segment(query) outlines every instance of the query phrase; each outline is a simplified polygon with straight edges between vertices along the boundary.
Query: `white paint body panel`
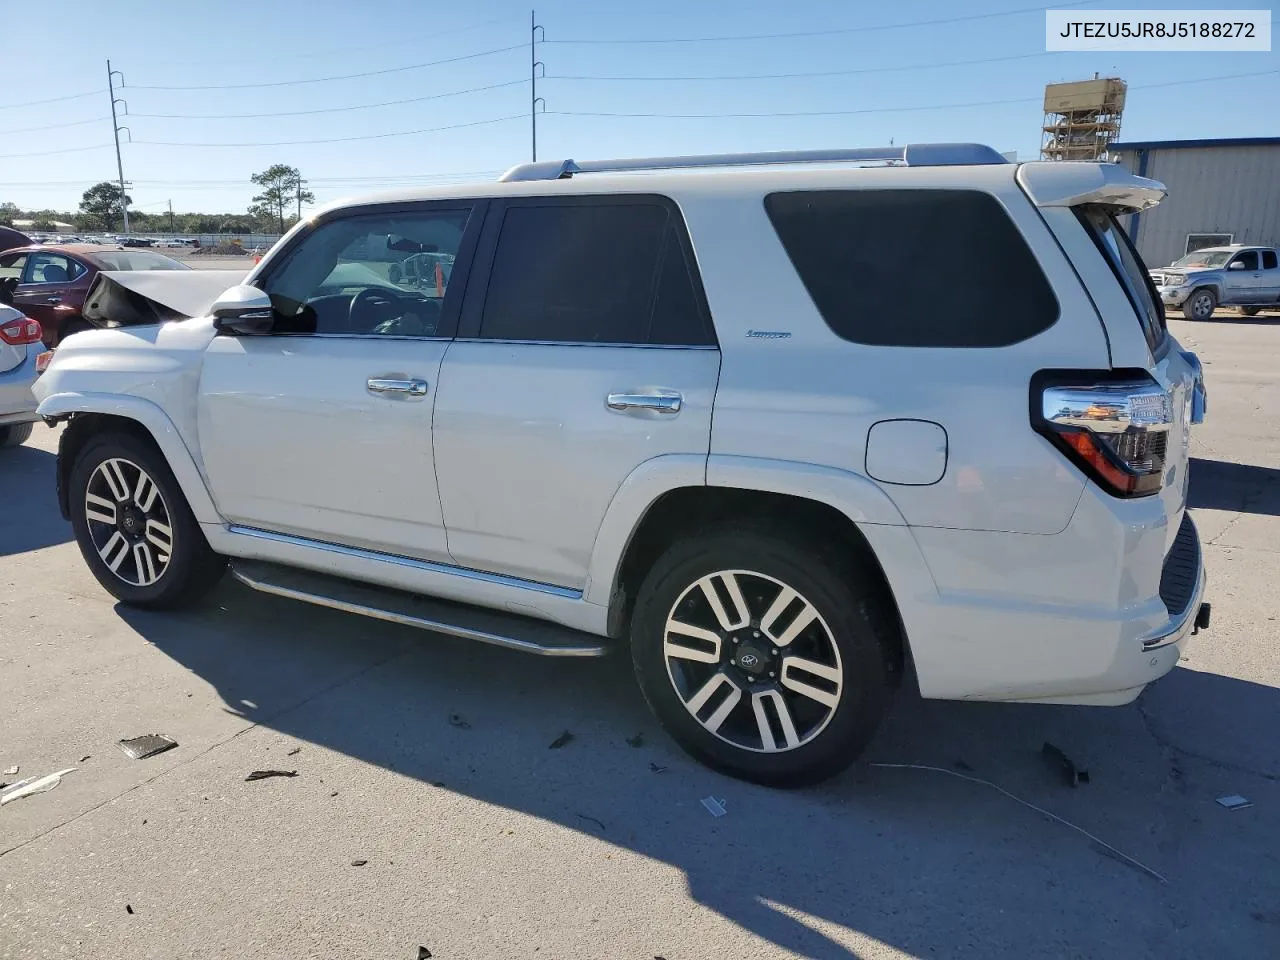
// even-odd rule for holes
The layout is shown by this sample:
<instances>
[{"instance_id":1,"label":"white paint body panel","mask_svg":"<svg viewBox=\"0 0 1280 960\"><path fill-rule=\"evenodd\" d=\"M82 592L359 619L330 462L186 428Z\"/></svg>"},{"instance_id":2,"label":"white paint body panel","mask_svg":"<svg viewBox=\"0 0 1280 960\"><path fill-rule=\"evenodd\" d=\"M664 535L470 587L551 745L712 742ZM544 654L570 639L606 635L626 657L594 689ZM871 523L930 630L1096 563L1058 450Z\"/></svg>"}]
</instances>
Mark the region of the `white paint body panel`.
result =
<instances>
[{"instance_id":1,"label":"white paint body panel","mask_svg":"<svg viewBox=\"0 0 1280 960\"><path fill-rule=\"evenodd\" d=\"M1169 619L1157 592L1162 562L1184 510L1185 450L1173 453L1163 495L1125 502L1102 493L1028 426L1029 380L1038 369L1148 369L1184 408L1189 369L1174 343L1153 358L1125 295L1069 208L1085 200L1143 207L1159 199L1161 186L1093 163L1014 166L732 170L701 174L586 175L563 181L496 183L379 195L358 202L655 192L672 198L685 216L718 337L720 351L309 338L215 338L209 320L81 334L64 345L39 387L42 413L113 412L146 424L172 465L213 547L230 555L265 559L534 616L603 634L619 564L638 522L667 490L704 485L775 492L828 503L858 525L893 591L925 697L1122 703L1177 662L1177 644L1142 654L1140 639ZM823 323L768 221L762 199L773 190L956 188L984 190L998 198L1039 259L1062 309L1055 326L1011 348L960 351L871 347L844 342ZM911 435L898 465L874 437L875 424L927 420L946 432L946 460L939 479L917 484L936 471L937 445ZM655 388L679 390L686 405L675 419L632 417L607 410L605 394ZM419 375L432 386L423 402L395 404L367 395L366 377ZM230 521L396 554L379 559L309 543L236 532ZM777 340L747 337L749 330L786 331ZM1180 419L1170 441L1183 443L1186 423ZM249 277L268 269L287 239Z\"/></svg>"},{"instance_id":2,"label":"white paint body panel","mask_svg":"<svg viewBox=\"0 0 1280 960\"><path fill-rule=\"evenodd\" d=\"M931 421L898 419L874 422L868 433L866 460L866 472L871 478L883 483L899 485L932 485L941 480L946 472L948 453L947 433L942 426Z\"/></svg>"}]
</instances>

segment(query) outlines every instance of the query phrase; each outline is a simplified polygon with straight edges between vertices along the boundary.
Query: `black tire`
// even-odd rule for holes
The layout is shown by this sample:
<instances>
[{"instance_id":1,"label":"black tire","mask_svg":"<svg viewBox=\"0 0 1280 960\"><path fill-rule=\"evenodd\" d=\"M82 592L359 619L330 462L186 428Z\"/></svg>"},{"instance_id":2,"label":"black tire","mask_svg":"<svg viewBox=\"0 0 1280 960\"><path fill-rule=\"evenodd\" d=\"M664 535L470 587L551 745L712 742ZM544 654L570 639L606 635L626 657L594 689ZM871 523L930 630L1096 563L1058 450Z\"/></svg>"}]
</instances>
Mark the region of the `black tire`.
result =
<instances>
[{"instance_id":1,"label":"black tire","mask_svg":"<svg viewBox=\"0 0 1280 960\"><path fill-rule=\"evenodd\" d=\"M739 525L713 528L672 545L655 563L639 590L631 626L632 659L639 685L652 710L672 737L694 758L730 776L770 786L798 787L824 780L849 766L876 734L892 695L892 643L873 583L851 558L767 526ZM752 586L741 587L753 619L734 645L720 643L734 658L753 651L747 644L763 645L760 654L786 678L785 662L766 640L751 641L758 606L770 603L768 579L753 579L757 573L794 589L821 617L813 626L820 641L801 633L788 651L810 643L835 643L841 686L834 709L827 707L827 719L793 748L772 752L732 743L706 727L686 706L664 652L669 614L695 618L699 595L689 593L700 579L718 571L750 571L736 579L761 587L760 596L752 596ZM731 674L745 681L743 690L790 698L799 709L788 713L794 734L799 731L801 714L815 705L762 674L751 678L723 660L717 665L673 661L679 668ZM754 714L755 704L743 695L719 728L735 737L764 739L758 728L752 735L751 724L771 725ZM702 712L710 705L718 713L715 699L704 701ZM771 723L774 735L783 732L775 718ZM788 611L784 610L774 620L775 629Z\"/></svg>"},{"instance_id":2,"label":"black tire","mask_svg":"<svg viewBox=\"0 0 1280 960\"><path fill-rule=\"evenodd\" d=\"M1239 313L1244 316L1249 317L1255 316L1260 312L1261 308L1257 306L1243 306L1238 308Z\"/></svg>"},{"instance_id":3,"label":"black tire","mask_svg":"<svg viewBox=\"0 0 1280 960\"><path fill-rule=\"evenodd\" d=\"M171 609L191 604L216 584L224 572L227 561L211 549L164 457L152 443L130 433L110 432L92 438L80 451L70 471L68 495L72 526L83 557L100 584L121 602L142 608ZM113 572L101 555L93 533L114 535L110 524L96 523L91 530L86 497L90 482L101 465L112 459L126 461L128 465L145 472L159 490L159 502L169 521L171 546L166 565L154 582L143 584L130 582Z\"/></svg>"},{"instance_id":4,"label":"black tire","mask_svg":"<svg viewBox=\"0 0 1280 960\"><path fill-rule=\"evenodd\" d=\"M402 278L402 270L399 264L392 264L388 270L388 280L393 284L398 284Z\"/></svg>"},{"instance_id":5,"label":"black tire","mask_svg":"<svg viewBox=\"0 0 1280 960\"><path fill-rule=\"evenodd\" d=\"M1217 295L1210 288L1201 288L1194 291L1188 299L1184 302L1182 311L1185 318L1189 320L1206 321L1212 319L1214 310L1218 307Z\"/></svg>"},{"instance_id":6,"label":"black tire","mask_svg":"<svg viewBox=\"0 0 1280 960\"><path fill-rule=\"evenodd\" d=\"M29 422L21 424L12 424L5 426L0 426L0 448L19 446L27 441L32 435L34 424Z\"/></svg>"}]
</instances>

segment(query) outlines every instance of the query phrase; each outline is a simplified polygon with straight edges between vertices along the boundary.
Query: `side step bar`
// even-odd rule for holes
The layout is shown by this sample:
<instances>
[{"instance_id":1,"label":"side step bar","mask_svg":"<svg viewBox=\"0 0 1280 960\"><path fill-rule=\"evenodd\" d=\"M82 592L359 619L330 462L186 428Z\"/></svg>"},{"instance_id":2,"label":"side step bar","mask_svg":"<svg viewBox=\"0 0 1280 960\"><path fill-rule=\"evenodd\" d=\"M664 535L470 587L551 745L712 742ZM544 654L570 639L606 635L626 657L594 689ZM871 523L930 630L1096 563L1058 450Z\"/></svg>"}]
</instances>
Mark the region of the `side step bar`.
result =
<instances>
[{"instance_id":1,"label":"side step bar","mask_svg":"<svg viewBox=\"0 0 1280 960\"><path fill-rule=\"evenodd\" d=\"M230 568L236 579L255 590L360 615L545 656L574 657L600 657L608 651L603 638L567 627L519 615L500 612L369 585L328 575L256 560L234 560Z\"/></svg>"}]
</instances>

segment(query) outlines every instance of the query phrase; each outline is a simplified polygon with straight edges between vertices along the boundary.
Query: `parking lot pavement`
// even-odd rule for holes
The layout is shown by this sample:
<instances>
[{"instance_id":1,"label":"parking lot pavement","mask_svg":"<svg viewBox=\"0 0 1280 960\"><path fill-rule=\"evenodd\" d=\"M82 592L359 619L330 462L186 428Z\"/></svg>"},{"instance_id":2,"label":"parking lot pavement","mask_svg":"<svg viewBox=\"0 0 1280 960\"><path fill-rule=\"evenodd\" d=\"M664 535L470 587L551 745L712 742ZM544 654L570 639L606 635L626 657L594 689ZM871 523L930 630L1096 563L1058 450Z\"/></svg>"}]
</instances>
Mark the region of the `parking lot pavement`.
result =
<instances>
[{"instance_id":1,"label":"parking lot pavement","mask_svg":"<svg viewBox=\"0 0 1280 960\"><path fill-rule=\"evenodd\" d=\"M1197 430L1190 497L1208 556L1213 629L1194 640L1181 664L1133 705L1115 709L924 702L904 691L865 761L920 763L987 780L1089 832L1161 876L1164 882L989 786L934 772L859 765L826 786L798 792L768 791L723 778L685 759L655 726L620 658L562 664L257 595L227 581L197 612L150 614L115 607L86 570L53 501L56 432L41 428L25 447L0 453L0 771L18 763L23 777L74 767L56 789L0 809L0 957L417 957L420 944L438 958L984 957L1273 958L1280 955L1280 664L1275 642L1280 603L1280 379L1275 367L1280 319L1170 325L1206 361L1210 420ZM1038 755L1049 740L1091 772L1088 785L1066 788ZM174 737L181 746L146 760L129 761L114 742L153 731ZM297 770L297 777L244 782L255 769ZM1230 812L1214 802L1225 793L1245 795L1253 806ZM714 820L698 800L722 797L728 815ZM575 739L557 750L548 747L567 729Z\"/></svg>"}]
</instances>

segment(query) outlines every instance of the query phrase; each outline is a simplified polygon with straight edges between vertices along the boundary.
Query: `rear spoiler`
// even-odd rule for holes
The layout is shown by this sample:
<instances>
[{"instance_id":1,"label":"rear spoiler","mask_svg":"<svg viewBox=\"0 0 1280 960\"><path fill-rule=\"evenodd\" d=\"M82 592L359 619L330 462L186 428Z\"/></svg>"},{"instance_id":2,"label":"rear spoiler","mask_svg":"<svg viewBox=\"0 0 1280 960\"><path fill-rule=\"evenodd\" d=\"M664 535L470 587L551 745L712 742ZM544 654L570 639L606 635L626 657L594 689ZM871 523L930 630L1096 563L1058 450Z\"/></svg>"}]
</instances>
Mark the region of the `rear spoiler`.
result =
<instances>
[{"instance_id":1,"label":"rear spoiler","mask_svg":"<svg viewBox=\"0 0 1280 960\"><path fill-rule=\"evenodd\" d=\"M1048 161L1025 163L1019 166L1016 177L1021 188L1036 205L1042 207L1067 207L1090 203L1103 204L1134 212L1146 210L1162 201L1167 195L1167 188L1158 181L1135 175L1115 163L1091 162Z\"/></svg>"},{"instance_id":2,"label":"rear spoiler","mask_svg":"<svg viewBox=\"0 0 1280 960\"><path fill-rule=\"evenodd\" d=\"M104 271L99 273L87 293L82 314L86 320L98 327L119 327L162 323L207 315L213 303L222 292L243 282L248 271L176 270L142 270L138 271Z\"/></svg>"}]
</instances>

